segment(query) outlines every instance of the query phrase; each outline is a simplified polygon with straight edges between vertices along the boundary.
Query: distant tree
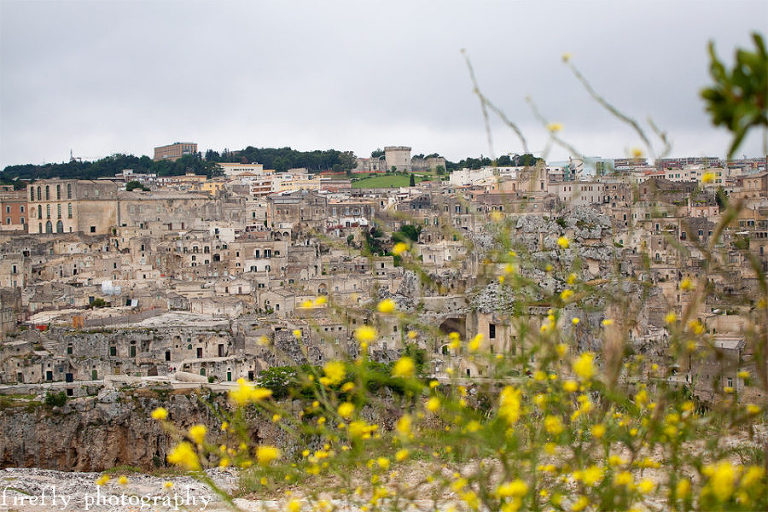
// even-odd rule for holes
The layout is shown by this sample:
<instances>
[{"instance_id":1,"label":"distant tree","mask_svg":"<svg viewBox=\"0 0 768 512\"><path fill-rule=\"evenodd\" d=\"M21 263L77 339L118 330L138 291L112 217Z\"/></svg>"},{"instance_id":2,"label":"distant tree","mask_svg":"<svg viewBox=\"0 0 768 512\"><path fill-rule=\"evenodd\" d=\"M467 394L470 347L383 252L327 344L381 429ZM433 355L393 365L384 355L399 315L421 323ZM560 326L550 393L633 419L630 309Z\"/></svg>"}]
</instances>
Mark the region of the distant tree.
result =
<instances>
[{"instance_id":1,"label":"distant tree","mask_svg":"<svg viewBox=\"0 0 768 512\"><path fill-rule=\"evenodd\" d=\"M378 148L377 149L371 152L371 158L377 159L382 157L386 154L385 153L382 149Z\"/></svg>"},{"instance_id":2,"label":"distant tree","mask_svg":"<svg viewBox=\"0 0 768 512\"><path fill-rule=\"evenodd\" d=\"M392 174L393 173L397 172L397 167L393 165L390 170L391 170Z\"/></svg>"},{"instance_id":3,"label":"distant tree","mask_svg":"<svg viewBox=\"0 0 768 512\"><path fill-rule=\"evenodd\" d=\"M401 242L409 242L407 241L417 242L420 234L422 230L422 226L417 225L405 224L399 230L394 232L392 236L392 241L396 243Z\"/></svg>"},{"instance_id":4,"label":"distant tree","mask_svg":"<svg viewBox=\"0 0 768 512\"><path fill-rule=\"evenodd\" d=\"M132 191L138 189L144 191L149 191L150 189L146 187L138 181L133 180L135 181L131 181L126 184L126 191Z\"/></svg>"},{"instance_id":5,"label":"distant tree","mask_svg":"<svg viewBox=\"0 0 768 512\"><path fill-rule=\"evenodd\" d=\"M721 185L717 190L715 195L715 199L720 211L726 210L728 203L728 197Z\"/></svg>"},{"instance_id":6,"label":"distant tree","mask_svg":"<svg viewBox=\"0 0 768 512\"><path fill-rule=\"evenodd\" d=\"M416 185L415 179L415 175L411 174L410 176L409 183L409 187L412 187Z\"/></svg>"},{"instance_id":7,"label":"distant tree","mask_svg":"<svg viewBox=\"0 0 768 512\"><path fill-rule=\"evenodd\" d=\"M441 165L436 167L436 174L440 176L444 175L446 171L445 167Z\"/></svg>"},{"instance_id":8,"label":"distant tree","mask_svg":"<svg viewBox=\"0 0 768 512\"><path fill-rule=\"evenodd\" d=\"M47 392L45 398L44 402L46 406L53 407L55 406L60 407L64 406L67 400L66 392L62 391L57 393Z\"/></svg>"}]
</instances>

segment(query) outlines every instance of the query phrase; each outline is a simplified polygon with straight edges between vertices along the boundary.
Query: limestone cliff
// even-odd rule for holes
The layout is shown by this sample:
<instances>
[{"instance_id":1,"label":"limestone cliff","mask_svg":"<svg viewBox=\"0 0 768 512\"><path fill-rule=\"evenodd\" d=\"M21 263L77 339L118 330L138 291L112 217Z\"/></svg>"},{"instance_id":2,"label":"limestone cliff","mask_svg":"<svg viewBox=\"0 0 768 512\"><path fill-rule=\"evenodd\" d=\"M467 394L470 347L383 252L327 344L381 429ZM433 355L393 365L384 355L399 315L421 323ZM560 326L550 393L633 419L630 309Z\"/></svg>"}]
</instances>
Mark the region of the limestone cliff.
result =
<instances>
[{"instance_id":1,"label":"limestone cliff","mask_svg":"<svg viewBox=\"0 0 768 512\"><path fill-rule=\"evenodd\" d=\"M101 396L70 400L62 407L30 406L5 408L0 414L0 467L33 467L49 469L87 471L99 471L119 465L126 465L149 469L164 465L167 452L172 443L171 437L150 416L151 410L161 405L169 410L170 417L177 426L184 427L197 423L207 424L211 432L219 431L220 422L202 399L209 400L214 408L224 400L222 396L202 396L197 393L171 394L167 396L150 391L122 393L112 391Z\"/></svg>"}]
</instances>

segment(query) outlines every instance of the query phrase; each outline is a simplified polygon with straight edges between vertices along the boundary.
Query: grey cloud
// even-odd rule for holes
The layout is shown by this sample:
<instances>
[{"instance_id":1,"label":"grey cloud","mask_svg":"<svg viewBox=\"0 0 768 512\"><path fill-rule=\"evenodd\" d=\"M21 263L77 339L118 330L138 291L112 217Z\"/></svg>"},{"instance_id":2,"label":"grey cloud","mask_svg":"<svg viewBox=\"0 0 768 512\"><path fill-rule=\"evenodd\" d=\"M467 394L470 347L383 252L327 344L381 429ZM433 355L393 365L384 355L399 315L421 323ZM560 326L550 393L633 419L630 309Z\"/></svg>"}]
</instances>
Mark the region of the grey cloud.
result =
<instances>
[{"instance_id":1,"label":"grey cloud","mask_svg":"<svg viewBox=\"0 0 768 512\"><path fill-rule=\"evenodd\" d=\"M245 145L351 149L362 156L387 143L411 144L416 152L440 152L453 159L489 152L480 113L459 49L467 48L483 91L528 131L533 149L543 150L547 134L535 120L524 98L530 94L546 117L564 123L566 136L586 153L617 157L638 138L594 104L559 59L563 52L572 52L574 61L606 98L642 121L650 114L675 139L675 154L723 154L726 134L710 127L697 92L708 81L706 41L716 39L720 54L730 58L736 45L749 45L748 32L768 17L768 6L763 2L630 2L626 1L542 2L351 2L17 2L0 0L0 165L65 160L71 148L84 157L98 157L119 151L150 155L153 146L182 139L198 141L201 149L239 148ZM501 127L494 130L496 154L522 151L516 140ZM760 139L752 136L743 151L753 155L760 153Z\"/></svg>"}]
</instances>

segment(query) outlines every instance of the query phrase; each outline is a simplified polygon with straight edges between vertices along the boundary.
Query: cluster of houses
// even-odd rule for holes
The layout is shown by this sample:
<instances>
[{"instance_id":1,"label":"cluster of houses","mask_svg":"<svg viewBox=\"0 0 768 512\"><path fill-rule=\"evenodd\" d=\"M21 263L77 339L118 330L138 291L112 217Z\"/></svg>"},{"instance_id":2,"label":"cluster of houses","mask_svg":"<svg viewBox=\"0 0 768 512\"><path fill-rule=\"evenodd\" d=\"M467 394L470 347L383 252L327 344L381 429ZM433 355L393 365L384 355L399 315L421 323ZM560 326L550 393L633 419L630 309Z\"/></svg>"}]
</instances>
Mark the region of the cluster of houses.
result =
<instances>
[{"instance_id":1,"label":"cluster of houses","mask_svg":"<svg viewBox=\"0 0 768 512\"><path fill-rule=\"evenodd\" d=\"M679 284L705 273L705 256L727 201L740 201L743 207L715 246L725 270L709 278L716 292L696 312L724 357L679 364L675 377L706 397L725 387L755 394L738 374L756 364L745 340L746 313L756 306L743 300L759 287L753 265L768 271L768 175L765 158L724 163L716 159L668 159L651 166L643 159L624 159L586 173L583 162L455 171L444 181L426 181L412 187L380 189L352 188L344 180L322 179L303 172L280 177L256 164L224 164L224 177L183 176L159 181L125 171L113 180L38 179L18 191L6 186L1 192L0 273L0 384L5 392L19 386L53 386L77 396L117 376L136 379L179 379L195 376L208 382L232 382L241 377L253 379L270 366L322 361L357 353L352 333L359 326L373 321L376 302L386 296L445 335L421 335L414 341L429 354L429 371L440 378L450 366L465 376L483 377L489 369L449 348L448 332L457 332L465 339L483 333L486 348L498 353L525 350L525 339L494 304L496 277L488 268L489 223L512 218L513 237L525 243L533 254L550 251L555 231L574 239L573 250L583 259L582 276L585 280L606 276L618 259L621 273L652 285L657 295L631 335L638 345L662 346L668 338L664 318L668 312L682 313L692 298ZM375 319L380 336L370 347L372 357L386 362L398 357L413 326L396 316ZM391 254L391 234L407 224L418 228L409 254L431 279L428 285ZM538 326L547 319L547 306L528 309L531 325ZM128 181L144 181L148 189L124 190Z\"/></svg>"}]
</instances>

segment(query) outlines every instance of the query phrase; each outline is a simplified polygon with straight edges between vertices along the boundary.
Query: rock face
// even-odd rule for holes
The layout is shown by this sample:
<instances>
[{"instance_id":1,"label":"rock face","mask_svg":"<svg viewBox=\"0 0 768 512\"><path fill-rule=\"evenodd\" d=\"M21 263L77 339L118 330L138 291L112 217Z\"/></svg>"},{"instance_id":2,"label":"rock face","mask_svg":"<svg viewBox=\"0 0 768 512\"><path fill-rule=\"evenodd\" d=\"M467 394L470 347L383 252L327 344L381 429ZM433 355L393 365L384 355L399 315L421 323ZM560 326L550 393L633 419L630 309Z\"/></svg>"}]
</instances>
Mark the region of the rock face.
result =
<instances>
[{"instance_id":1,"label":"rock face","mask_svg":"<svg viewBox=\"0 0 768 512\"><path fill-rule=\"evenodd\" d=\"M131 466L146 470L167 466L166 455L176 441L158 422L151 419L151 412L158 407L166 408L169 414L168 419L179 431L186 432L193 424L204 424L208 429L208 439L214 446L222 442L221 422L226 412L231 412L225 393L208 390L180 391L139 389L104 393L99 396L69 400L63 407L32 406L24 407L10 407L0 410L0 468L35 468L65 471L102 471L119 466ZM253 408L245 411L249 437L252 444L268 444L278 446L291 457L305 448L320 449L320 439L303 439L299 442L267 417ZM399 410L384 391L382 404L369 411L368 417L390 429ZM298 416L304 405L299 401L283 400L279 405L290 415Z\"/></svg>"},{"instance_id":2,"label":"rock face","mask_svg":"<svg viewBox=\"0 0 768 512\"><path fill-rule=\"evenodd\" d=\"M87 471L100 471L119 465L128 465L148 469L165 465L165 457L173 442L170 437L150 415L154 408L162 406L168 409L170 417L176 425L183 428L196 423L206 424L211 432L219 432L219 422L197 394L174 394L162 399L153 391L150 396L119 394L116 401L110 396L72 400L62 407L15 407L4 409L0 415L0 467L33 467L49 469ZM211 397L214 405L224 402L223 396Z\"/></svg>"}]
</instances>

